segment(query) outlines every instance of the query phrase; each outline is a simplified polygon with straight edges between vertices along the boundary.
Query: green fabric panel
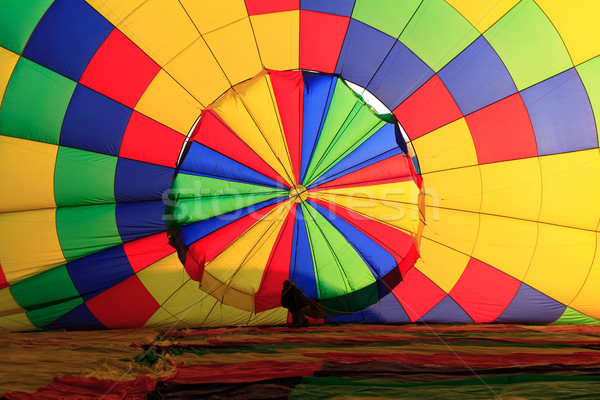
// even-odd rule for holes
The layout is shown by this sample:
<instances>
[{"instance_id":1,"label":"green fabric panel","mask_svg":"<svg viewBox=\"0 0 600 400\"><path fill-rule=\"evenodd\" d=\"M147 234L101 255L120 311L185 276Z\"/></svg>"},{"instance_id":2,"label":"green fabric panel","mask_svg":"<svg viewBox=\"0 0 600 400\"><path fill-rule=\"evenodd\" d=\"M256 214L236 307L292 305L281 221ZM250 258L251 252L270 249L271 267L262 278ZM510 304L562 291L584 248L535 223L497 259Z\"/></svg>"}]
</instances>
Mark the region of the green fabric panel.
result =
<instances>
[{"instance_id":1,"label":"green fabric panel","mask_svg":"<svg viewBox=\"0 0 600 400\"><path fill-rule=\"evenodd\" d=\"M3 135L16 137L54 144L58 144L63 120L71 97L76 86L75 82L24 58L20 58L9 81L0 110L0 131Z\"/></svg>"},{"instance_id":2,"label":"green fabric panel","mask_svg":"<svg viewBox=\"0 0 600 400\"><path fill-rule=\"evenodd\" d=\"M53 2L53 0L2 0L1 5L2 11L0 14L0 46L10 50L16 53L21 54L30 36L45 12Z\"/></svg>"},{"instance_id":3,"label":"green fabric panel","mask_svg":"<svg viewBox=\"0 0 600 400\"><path fill-rule=\"evenodd\" d=\"M377 29L395 38L399 36L402 31L421 2L421 0L379 0L375 1L371 0L357 0L351 17Z\"/></svg>"},{"instance_id":4,"label":"green fabric panel","mask_svg":"<svg viewBox=\"0 0 600 400\"><path fill-rule=\"evenodd\" d=\"M117 161L116 157L65 147L59 147L56 162L54 180L56 205L61 206L68 206L110 203L115 203L114 188L114 183Z\"/></svg>"},{"instance_id":5,"label":"green fabric panel","mask_svg":"<svg viewBox=\"0 0 600 400\"><path fill-rule=\"evenodd\" d=\"M376 281L370 269L358 253L341 233L323 216L311 206L305 202L301 203L304 215L305 223L310 243L317 284L319 299L338 297L361 289Z\"/></svg>"},{"instance_id":6,"label":"green fabric panel","mask_svg":"<svg viewBox=\"0 0 600 400\"><path fill-rule=\"evenodd\" d=\"M47 307L27 312L26 314L31 323L38 328L42 328L58 319L80 305L84 302L82 298L79 297L74 299L63 302Z\"/></svg>"},{"instance_id":7,"label":"green fabric panel","mask_svg":"<svg viewBox=\"0 0 600 400\"><path fill-rule=\"evenodd\" d=\"M340 79L338 79L335 87L330 106L327 112L323 126L308 167L305 178L302 184L308 187L308 183L315 179L316 170L320 167L323 162L323 157L336 138L353 119L362 108L362 103L351 89Z\"/></svg>"},{"instance_id":8,"label":"green fabric panel","mask_svg":"<svg viewBox=\"0 0 600 400\"><path fill-rule=\"evenodd\" d=\"M171 190L172 195L177 199L186 198L195 198L207 196L219 196L243 194L258 193L265 193L284 192L281 190L270 187L220 179L203 176L181 173L179 173L173 183Z\"/></svg>"},{"instance_id":9,"label":"green fabric panel","mask_svg":"<svg viewBox=\"0 0 600 400\"><path fill-rule=\"evenodd\" d=\"M402 34L399 39L431 68L437 72L476 39L480 34L461 14L443 0L424 0L415 15Z\"/></svg>"},{"instance_id":10,"label":"green fabric panel","mask_svg":"<svg viewBox=\"0 0 600 400\"><path fill-rule=\"evenodd\" d=\"M588 316L582 313L571 308L567 307L562 316L558 320L553 323L556 324L581 324L596 325L600 325L600 321L597 319Z\"/></svg>"},{"instance_id":11,"label":"green fabric panel","mask_svg":"<svg viewBox=\"0 0 600 400\"><path fill-rule=\"evenodd\" d=\"M379 299L379 284L375 282L359 290L346 295L328 299L321 300L320 303L327 317L333 317L363 310L363 309L376 303Z\"/></svg>"},{"instance_id":12,"label":"green fabric panel","mask_svg":"<svg viewBox=\"0 0 600 400\"><path fill-rule=\"evenodd\" d=\"M359 112L350 124L341 130L339 134L331 145L325 152L322 161L315 170L313 174L307 182L307 186L330 169L338 162L349 154L386 124L386 123L374 115L367 106L361 108Z\"/></svg>"},{"instance_id":13,"label":"green fabric panel","mask_svg":"<svg viewBox=\"0 0 600 400\"><path fill-rule=\"evenodd\" d=\"M116 204L107 204L105 205L98 205L67 207L58 208L56 216L57 231L61 247L64 255L67 261L72 261L114 246L122 244L121 237L117 228L116 217Z\"/></svg>"},{"instance_id":14,"label":"green fabric panel","mask_svg":"<svg viewBox=\"0 0 600 400\"><path fill-rule=\"evenodd\" d=\"M595 118L599 143L600 143L600 57L596 57L576 67L577 70L585 88L591 103Z\"/></svg>"},{"instance_id":15,"label":"green fabric panel","mask_svg":"<svg viewBox=\"0 0 600 400\"><path fill-rule=\"evenodd\" d=\"M513 79L518 89L522 90L568 69L573 66L563 42L551 22L533 0L523 0L485 32L484 36L502 59Z\"/></svg>"},{"instance_id":16,"label":"green fabric panel","mask_svg":"<svg viewBox=\"0 0 600 400\"><path fill-rule=\"evenodd\" d=\"M74 285L68 273L66 266L63 265L44 272L38 275L33 276L10 286L10 292L19 305L27 311L31 311L43 307L45 307L80 296Z\"/></svg>"},{"instance_id":17,"label":"green fabric panel","mask_svg":"<svg viewBox=\"0 0 600 400\"><path fill-rule=\"evenodd\" d=\"M183 199L179 200L168 216L171 215L175 220L177 225L199 221L245 208L264 201L283 196L287 196L287 193L263 193L261 194L242 194L190 199ZM236 215L230 217L232 221L238 218Z\"/></svg>"},{"instance_id":18,"label":"green fabric panel","mask_svg":"<svg viewBox=\"0 0 600 400\"><path fill-rule=\"evenodd\" d=\"M288 192L283 190L269 187L200 176L179 173L174 181L169 194L169 203L165 213L167 229L177 229L180 224L199 221L240 209L277 197L288 197Z\"/></svg>"}]
</instances>

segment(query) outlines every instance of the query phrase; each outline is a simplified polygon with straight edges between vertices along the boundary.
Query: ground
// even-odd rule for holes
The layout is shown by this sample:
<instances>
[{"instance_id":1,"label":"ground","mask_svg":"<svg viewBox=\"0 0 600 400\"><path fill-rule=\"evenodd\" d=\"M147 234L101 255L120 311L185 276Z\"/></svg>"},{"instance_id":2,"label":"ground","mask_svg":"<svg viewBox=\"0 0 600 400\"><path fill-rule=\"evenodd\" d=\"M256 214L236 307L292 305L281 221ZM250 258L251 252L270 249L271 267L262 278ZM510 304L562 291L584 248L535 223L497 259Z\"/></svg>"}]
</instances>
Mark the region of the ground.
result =
<instances>
[{"instance_id":1,"label":"ground","mask_svg":"<svg viewBox=\"0 0 600 400\"><path fill-rule=\"evenodd\" d=\"M196 398L327 399L341 398L468 399L547 399L596 398L600 385L600 326L549 326L471 325L326 325L295 329L288 327L238 327L204 330L180 329L168 332L150 329L115 331L0 333L0 393L9 399L57 398L90 399Z\"/></svg>"}]
</instances>

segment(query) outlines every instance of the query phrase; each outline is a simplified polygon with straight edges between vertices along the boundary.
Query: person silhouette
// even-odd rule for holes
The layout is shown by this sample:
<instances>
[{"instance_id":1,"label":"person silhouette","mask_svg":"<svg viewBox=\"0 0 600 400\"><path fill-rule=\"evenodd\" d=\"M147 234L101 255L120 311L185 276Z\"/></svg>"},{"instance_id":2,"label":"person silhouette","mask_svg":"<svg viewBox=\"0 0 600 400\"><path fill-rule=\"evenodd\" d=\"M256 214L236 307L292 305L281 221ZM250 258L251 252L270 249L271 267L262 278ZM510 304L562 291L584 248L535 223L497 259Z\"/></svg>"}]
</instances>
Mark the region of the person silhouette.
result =
<instances>
[{"instance_id":1,"label":"person silhouette","mask_svg":"<svg viewBox=\"0 0 600 400\"><path fill-rule=\"evenodd\" d=\"M307 315L310 311L311 307L311 303L300 288L288 280L283 281L283 287L281 295L281 303L282 307L287 308L292 315L293 327L308 327L308 320Z\"/></svg>"}]
</instances>

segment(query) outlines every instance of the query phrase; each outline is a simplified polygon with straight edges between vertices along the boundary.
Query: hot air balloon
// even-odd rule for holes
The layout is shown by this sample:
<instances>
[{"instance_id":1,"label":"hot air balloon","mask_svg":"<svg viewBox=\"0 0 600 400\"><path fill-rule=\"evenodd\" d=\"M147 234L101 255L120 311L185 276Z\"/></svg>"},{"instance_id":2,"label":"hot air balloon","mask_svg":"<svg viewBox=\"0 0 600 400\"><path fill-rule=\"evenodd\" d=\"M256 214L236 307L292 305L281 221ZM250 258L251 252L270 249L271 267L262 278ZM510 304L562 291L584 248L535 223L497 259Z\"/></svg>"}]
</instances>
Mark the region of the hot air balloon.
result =
<instances>
[{"instance_id":1,"label":"hot air balloon","mask_svg":"<svg viewBox=\"0 0 600 400\"><path fill-rule=\"evenodd\" d=\"M119 0L9 0L0 5L0 291L0 326L8 330L121 328L177 326L285 325L288 313L276 303L283 279L293 280L328 312L325 322L459 322L596 323L600 317L598 235L600 219L600 159L596 119L600 105L597 43L599 6L591 2L422 0L406 1L332 0L123 1ZM377 113L364 101L370 92L392 113ZM355 94L347 81L361 88Z\"/></svg>"}]
</instances>

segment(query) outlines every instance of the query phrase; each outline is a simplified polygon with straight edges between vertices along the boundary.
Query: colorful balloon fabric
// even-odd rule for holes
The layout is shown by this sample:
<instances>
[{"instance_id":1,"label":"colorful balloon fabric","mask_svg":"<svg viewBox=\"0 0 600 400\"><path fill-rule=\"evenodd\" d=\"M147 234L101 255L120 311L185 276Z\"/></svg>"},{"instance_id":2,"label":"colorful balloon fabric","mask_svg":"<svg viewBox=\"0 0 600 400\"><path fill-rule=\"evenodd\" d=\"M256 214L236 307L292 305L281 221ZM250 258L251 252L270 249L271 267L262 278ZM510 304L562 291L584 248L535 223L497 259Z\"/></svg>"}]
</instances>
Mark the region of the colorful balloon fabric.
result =
<instances>
[{"instance_id":1,"label":"colorful balloon fabric","mask_svg":"<svg viewBox=\"0 0 600 400\"><path fill-rule=\"evenodd\" d=\"M600 114L600 29L600 3L541 0L409 0L222 0L53 0L5 0L0 7L0 327L10 330L256 325L286 324L288 312L276 303L283 279L293 280L330 312L326 322L410 322L597 323L600 316L600 206L600 159L597 124ZM375 95L394 115L378 115L345 85L351 81ZM397 121L408 137L406 144Z\"/></svg>"},{"instance_id":2,"label":"colorful balloon fabric","mask_svg":"<svg viewBox=\"0 0 600 400\"><path fill-rule=\"evenodd\" d=\"M376 302L394 288L418 258L418 241L423 228L423 210L419 208L422 181L416 172L397 124L387 122L362 101L341 79L335 76L296 71L281 72L269 71L234 87L201 114L200 120L186 147L173 185L166 217L174 243L191 278L201 282L201 288L226 304L253 312L280 307L282 282L292 280L308 297L319 300L326 315L357 311Z\"/></svg>"}]
</instances>

